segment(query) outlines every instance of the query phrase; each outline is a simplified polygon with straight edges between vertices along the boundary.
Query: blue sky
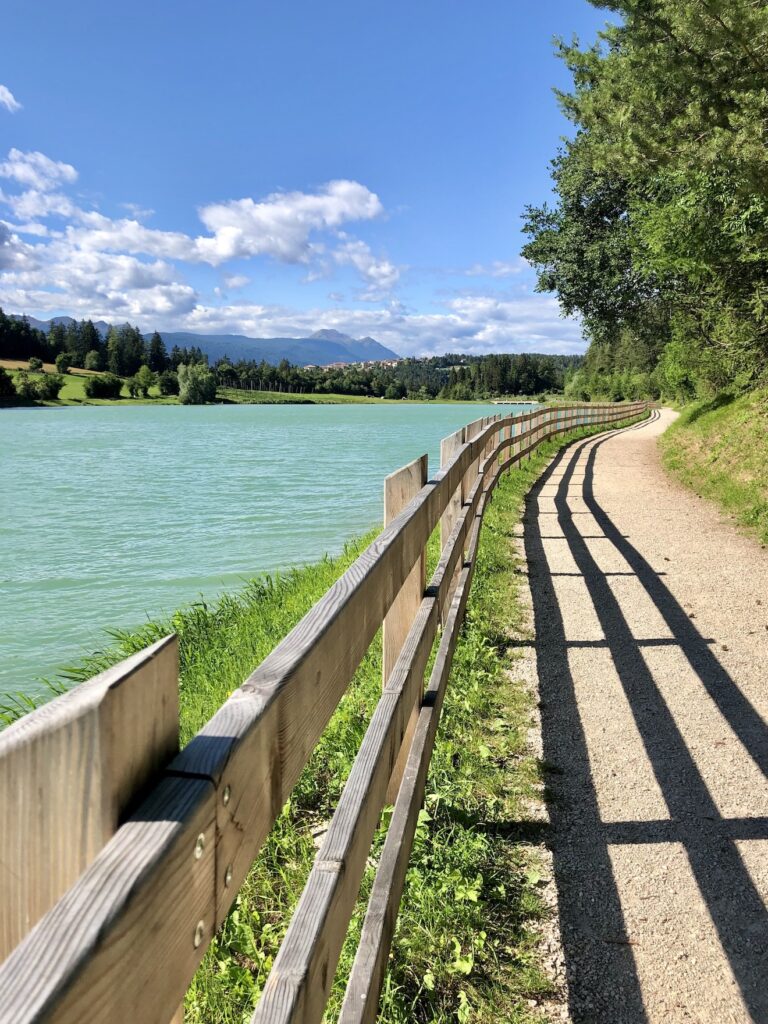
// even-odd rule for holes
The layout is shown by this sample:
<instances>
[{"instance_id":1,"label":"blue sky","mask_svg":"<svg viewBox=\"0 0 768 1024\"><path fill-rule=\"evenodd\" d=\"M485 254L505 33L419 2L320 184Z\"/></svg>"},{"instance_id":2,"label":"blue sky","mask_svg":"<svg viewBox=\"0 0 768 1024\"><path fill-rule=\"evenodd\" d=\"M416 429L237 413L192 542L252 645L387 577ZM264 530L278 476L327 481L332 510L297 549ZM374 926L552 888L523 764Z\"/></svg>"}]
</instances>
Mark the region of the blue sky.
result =
<instances>
[{"instance_id":1,"label":"blue sky","mask_svg":"<svg viewBox=\"0 0 768 1024\"><path fill-rule=\"evenodd\" d=\"M405 355L452 351L582 351L579 324L560 319L553 298L533 294L534 276L519 260L521 211L549 196L548 163L567 128L551 90L569 83L551 45L555 34L592 41L605 16L583 0L542 0L538 2L427 0L378 4L344 2L135 2L129 7L77 0L64 4L5 1L2 21L5 44L0 72L0 302L4 309L44 317L66 313L154 327L258 335L299 335L324 326L375 337Z\"/></svg>"}]
</instances>

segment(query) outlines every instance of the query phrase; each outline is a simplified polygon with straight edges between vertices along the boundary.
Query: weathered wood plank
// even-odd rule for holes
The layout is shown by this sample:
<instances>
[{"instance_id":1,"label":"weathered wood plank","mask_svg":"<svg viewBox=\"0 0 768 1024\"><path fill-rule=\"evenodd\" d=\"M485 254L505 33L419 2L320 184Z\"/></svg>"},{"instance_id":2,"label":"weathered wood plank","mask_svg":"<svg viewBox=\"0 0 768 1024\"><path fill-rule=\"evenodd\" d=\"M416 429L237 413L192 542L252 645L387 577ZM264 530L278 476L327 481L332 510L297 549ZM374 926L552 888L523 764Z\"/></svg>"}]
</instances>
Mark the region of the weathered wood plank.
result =
<instances>
[{"instance_id":1,"label":"weathered wood plank","mask_svg":"<svg viewBox=\"0 0 768 1024\"><path fill-rule=\"evenodd\" d=\"M113 837L79 879L52 908L0 966L0 1024L103 1024L106 1020L118 1024L166 1024L175 1013L213 933L215 918L215 795L212 783L194 779L166 778Z\"/></svg>"},{"instance_id":2,"label":"weathered wood plank","mask_svg":"<svg viewBox=\"0 0 768 1024\"><path fill-rule=\"evenodd\" d=\"M400 791L377 871L361 936L339 1020L340 1024L372 1024L376 1020L380 995L386 971L386 965L420 807L452 653L444 652L444 646L456 637L455 622L463 617L463 609L455 606L468 595L479 532L479 521L471 539L468 557L450 614L454 621L447 623L421 710ZM485 495L489 497L506 466L494 461L492 477L487 481ZM508 462L518 461L518 453L513 453ZM510 443L504 447L512 447L511 438L503 438Z\"/></svg>"},{"instance_id":3,"label":"weathered wood plank","mask_svg":"<svg viewBox=\"0 0 768 1024\"><path fill-rule=\"evenodd\" d=\"M460 512L462 501L461 491L458 488L448 500L440 521L440 537L441 549L444 549L453 529ZM465 428L463 427L442 440L440 450L440 466L444 469L454 460L458 452L465 442Z\"/></svg>"},{"instance_id":4,"label":"weathered wood plank","mask_svg":"<svg viewBox=\"0 0 768 1024\"><path fill-rule=\"evenodd\" d=\"M144 787L174 757L179 745L178 693L178 644L171 635L35 710L0 733L0 819L5 823L0 832L0 960L4 959L82 873L108 841L128 809L136 805Z\"/></svg>"},{"instance_id":5,"label":"weathered wood plank","mask_svg":"<svg viewBox=\"0 0 768 1024\"><path fill-rule=\"evenodd\" d=\"M429 481L407 508L379 536L185 748L171 767L177 772L210 778L222 794L218 804L220 867L218 874L218 923L222 922L263 840L292 789L353 674L448 502L472 462L476 460L485 440L482 432L472 443L463 445L453 462Z\"/></svg>"},{"instance_id":6,"label":"weathered wood plank","mask_svg":"<svg viewBox=\"0 0 768 1024\"><path fill-rule=\"evenodd\" d=\"M253 1020L262 1024L292 1021L310 1022L321 1018L356 897L381 804L381 797L375 797L382 756L375 745L382 743L388 715L391 729L393 709L387 711L383 703L377 708L314 868L301 899ZM415 651L420 653L419 674L423 675L427 651L424 624L429 623L429 636L433 637L437 622L432 617L436 612L441 590L452 574L456 559L463 555L464 526L478 527L477 510L486 497L483 477L479 475L436 570L402 653L388 684L399 693ZM366 753L368 743L374 753ZM418 648L420 635L424 646Z\"/></svg>"},{"instance_id":7,"label":"weathered wood plank","mask_svg":"<svg viewBox=\"0 0 768 1024\"><path fill-rule=\"evenodd\" d=\"M479 525L477 521L470 539L470 555L461 572L419 716L402 783L378 867L358 947L338 1024L371 1024L376 1020L379 1000L417 822L423 800L425 784L453 655L471 586Z\"/></svg>"},{"instance_id":8,"label":"weathered wood plank","mask_svg":"<svg viewBox=\"0 0 768 1024\"><path fill-rule=\"evenodd\" d=\"M324 840L253 1017L254 1024L300 1021L305 1024L321 1020L373 837L385 797L386 789L416 696L423 686L423 675L437 627L437 602L433 597L424 599L397 664L377 705Z\"/></svg>"},{"instance_id":9,"label":"weathered wood plank","mask_svg":"<svg viewBox=\"0 0 768 1024\"><path fill-rule=\"evenodd\" d=\"M410 573L384 618L382 629L382 663L383 685L385 686L396 663L423 598L426 584L426 544ZM408 505L427 482L429 457L425 454L387 477L384 482L384 525L388 526ZM417 705L421 702L418 694L388 788L387 803L395 803L417 715Z\"/></svg>"}]
</instances>

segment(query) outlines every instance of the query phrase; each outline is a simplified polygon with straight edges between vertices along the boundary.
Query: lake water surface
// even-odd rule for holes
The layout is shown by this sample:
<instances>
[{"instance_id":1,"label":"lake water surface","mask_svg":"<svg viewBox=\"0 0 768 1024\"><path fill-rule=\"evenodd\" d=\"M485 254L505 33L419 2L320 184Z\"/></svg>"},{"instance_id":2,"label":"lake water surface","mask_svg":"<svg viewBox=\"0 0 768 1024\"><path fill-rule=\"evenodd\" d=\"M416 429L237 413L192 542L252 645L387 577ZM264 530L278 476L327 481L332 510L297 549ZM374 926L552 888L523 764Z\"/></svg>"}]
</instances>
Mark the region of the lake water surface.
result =
<instances>
[{"instance_id":1,"label":"lake water surface","mask_svg":"<svg viewBox=\"0 0 768 1024\"><path fill-rule=\"evenodd\" d=\"M130 627L191 602L239 586L245 577L308 562L341 549L345 540L382 521L382 478L426 450L432 473L439 467L439 440L468 421L492 413L513 411L511 406L401 405L150 407L98 407L0 410L0 693L34 690L36 680L104 644L106 627Z\"/></svg>"}]
</instances>

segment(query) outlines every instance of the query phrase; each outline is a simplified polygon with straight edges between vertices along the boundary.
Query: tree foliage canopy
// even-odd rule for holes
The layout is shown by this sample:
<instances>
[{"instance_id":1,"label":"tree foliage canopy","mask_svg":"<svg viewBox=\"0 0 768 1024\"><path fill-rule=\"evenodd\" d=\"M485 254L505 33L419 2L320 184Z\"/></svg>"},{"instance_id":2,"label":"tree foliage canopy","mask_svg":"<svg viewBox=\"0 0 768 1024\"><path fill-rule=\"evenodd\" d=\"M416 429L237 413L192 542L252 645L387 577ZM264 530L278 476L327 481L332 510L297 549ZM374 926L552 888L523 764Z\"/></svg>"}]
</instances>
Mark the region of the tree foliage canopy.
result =
<instances>
[{"instance_id":1,"label":"tree foliage canopy","mask_svg":"<svg viewBox=\"0 0 768 1024\"><path fill-rule=\"evenodd\" d=\"M607 26L594 46L558 43L559 52L573 75L572 91L558 94L563 109L577 130L552 163L557 205L526 210L526 229L531 237L523 252L538 270L540 290L557 292L565 313L580 313L592 345L576 386L597 394L615 390L617 376L628 373L648 374L649 390L688 396L730 386L752 387L768 370L768 5L746 0L593 0L594 5L619 15L619 24Z\"/></svg>"}]
</instances>

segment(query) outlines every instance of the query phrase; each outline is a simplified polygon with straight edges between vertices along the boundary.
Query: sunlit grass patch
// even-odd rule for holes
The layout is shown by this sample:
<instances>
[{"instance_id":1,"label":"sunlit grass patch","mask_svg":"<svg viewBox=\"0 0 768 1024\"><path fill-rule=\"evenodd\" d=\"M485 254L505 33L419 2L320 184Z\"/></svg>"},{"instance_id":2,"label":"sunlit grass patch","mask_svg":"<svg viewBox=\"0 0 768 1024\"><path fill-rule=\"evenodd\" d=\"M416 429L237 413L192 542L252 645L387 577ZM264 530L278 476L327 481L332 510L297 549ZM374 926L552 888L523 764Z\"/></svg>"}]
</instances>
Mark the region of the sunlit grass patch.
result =
<instances>
[{"instance_id":1,"label":"sunlit grass patch","mask_svg":"<svg viewBox=\"0 0 768 1024\"><path fill-rule=\"evenodd\" d=\"M768 389L764 388L741 396L722 395L712 400L694 403L684 409L677 421L661 436L664 466L684 484L703 496L714 500L764 543L768 542Z\"/></svg>"}]
</instances>

